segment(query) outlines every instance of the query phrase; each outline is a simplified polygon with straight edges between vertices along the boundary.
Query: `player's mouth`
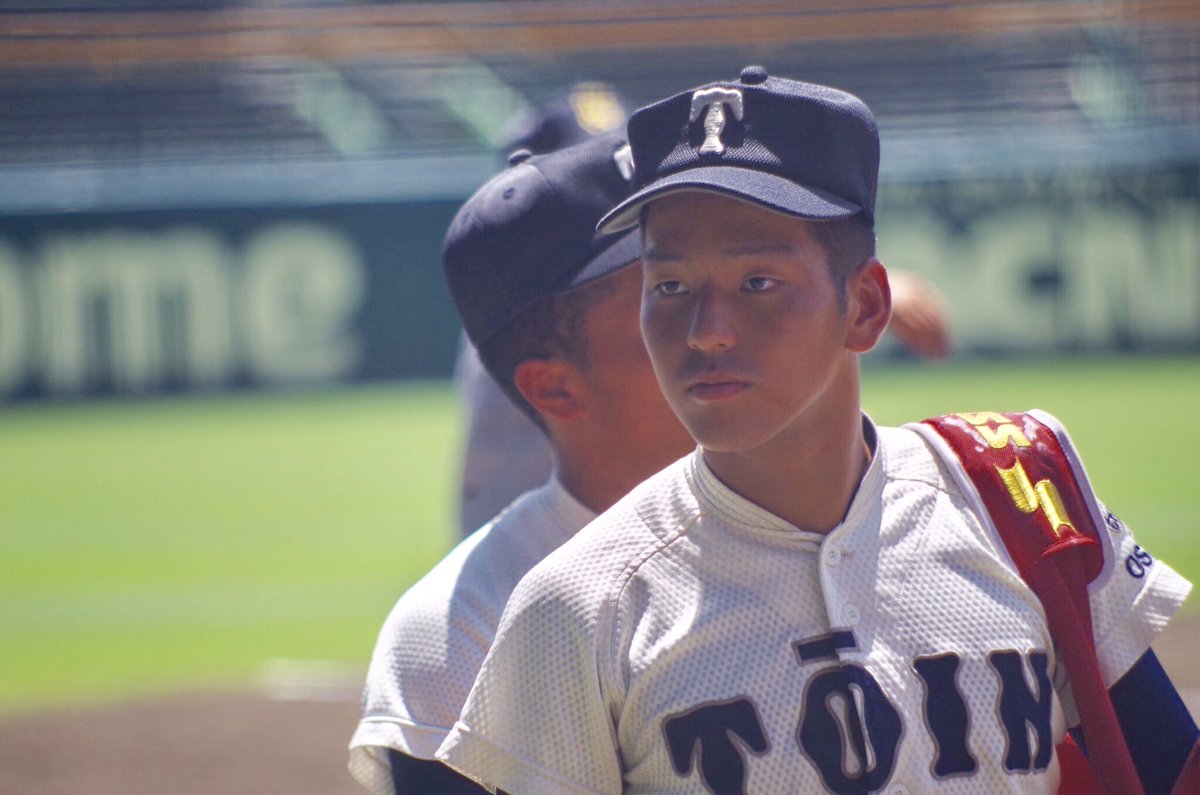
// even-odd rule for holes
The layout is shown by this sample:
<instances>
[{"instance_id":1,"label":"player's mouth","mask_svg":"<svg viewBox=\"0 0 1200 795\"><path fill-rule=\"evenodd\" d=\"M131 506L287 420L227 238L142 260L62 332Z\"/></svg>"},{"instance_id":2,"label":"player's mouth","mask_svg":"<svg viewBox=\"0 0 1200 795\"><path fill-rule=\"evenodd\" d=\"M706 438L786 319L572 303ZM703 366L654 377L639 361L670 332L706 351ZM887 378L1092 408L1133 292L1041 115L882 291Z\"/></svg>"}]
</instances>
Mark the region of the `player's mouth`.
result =
<instances>
[{"instance_id":1,"label":"player's mouth","mask_svg":"<svg viewBox=\"0 0 1200 795\"><path fill-rule=\"evenodd\" d=\"M707 373L693 381L686 389L688 395L699 400L707 402L715 402L730 399L749 387L749 383L733 376L721 373Z\"/></svg>"}]
</instances>

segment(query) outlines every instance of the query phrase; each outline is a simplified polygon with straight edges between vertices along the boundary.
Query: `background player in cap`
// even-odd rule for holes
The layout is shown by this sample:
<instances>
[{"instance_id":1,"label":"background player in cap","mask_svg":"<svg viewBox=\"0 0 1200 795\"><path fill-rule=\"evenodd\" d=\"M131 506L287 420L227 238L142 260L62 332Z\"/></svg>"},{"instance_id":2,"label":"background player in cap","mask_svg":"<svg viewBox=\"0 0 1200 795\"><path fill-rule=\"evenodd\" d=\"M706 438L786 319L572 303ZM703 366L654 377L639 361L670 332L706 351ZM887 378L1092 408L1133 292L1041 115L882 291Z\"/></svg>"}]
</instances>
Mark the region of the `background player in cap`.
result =
<instances>
[{"instance_id":1,"label":"background player in cap","mask_svg":"<svg viewBox=\"0 0 1200 795\"><path fill-rule=\"evenodd\" d=\"M601 236L594 229L602 213L628 194L628 149L618 136L604 136L555 154L520 160L487 183L460 209L447 234L444 255L445 274L465 329L492 376L547 434L556 465L548 482L518 499L492 522L463 542L399 600L380 633L364 693L364 714L351 743L351 772L376 792L413 793L479 791L432 758L457 716L484 656L506 599L522 574L644 478L686 453L695 445L664 402L640 338L638 311L641 289L639 235Z\"/></svg>"},{"instance_id":2,"label":"background player in cap","mask_svg":"<svg viewBox=\"0 0 1200 795\"><path fill-rule=\"evenodd\" d=\"M513 402L485 370L473 345L464 333L455 365L455 387L462 405L465 424L458 488L458 529L463 537L471 534L522 493L545 482L553 468L552 450L541 428ZM538 106L532 106L511 120L501 152L506 155L522 149L542 155L581 143L597 135L623 135L628 112L613 88L603 83L589 81L573 84L567 94Z\"/></svg>"},{"instance_id":3,"label":"background player in cap","mask_svg":"<svg viewBox=\"0 0 1200 795\"><path fill-rule=\"evenodd\" d=\"M641 223L644 248L643 335L663 393L701 448L643 483L530 572L514 592L464 711L437 756L491 787L521 793L1046 792L1055 792L1061 772L1053 745L1074 721L1074 704L1062 686L1062 668L1038 599L1021 578L945 456L916 427L878 428L860 411L858 356L876 344L891 309L887 272L874 254L874 209L879 149L874 117L860 100L839 90L778 78L748 67L737 81L710 84L640 109L628 127L636 165L635 193L607 215L602 228L616 231ZM1138 550L1129 531L1096 502L1083 479L1089 514L1108 519L1090 542L1103 547L1104 570L1092 583L1090 599L1099 665L1128 733L1151 739L1133 750L1143 784L1150 792L1168 789L1196 737L1196 727L1149 650L1150 642L1187 596L1189 584L1158 560L1139 578L1119 564ZM1002 447L1025 437L973 416ZM1052 417L1037 415L1069 449L1069 440Z\"/></svg>"}]
</instances>

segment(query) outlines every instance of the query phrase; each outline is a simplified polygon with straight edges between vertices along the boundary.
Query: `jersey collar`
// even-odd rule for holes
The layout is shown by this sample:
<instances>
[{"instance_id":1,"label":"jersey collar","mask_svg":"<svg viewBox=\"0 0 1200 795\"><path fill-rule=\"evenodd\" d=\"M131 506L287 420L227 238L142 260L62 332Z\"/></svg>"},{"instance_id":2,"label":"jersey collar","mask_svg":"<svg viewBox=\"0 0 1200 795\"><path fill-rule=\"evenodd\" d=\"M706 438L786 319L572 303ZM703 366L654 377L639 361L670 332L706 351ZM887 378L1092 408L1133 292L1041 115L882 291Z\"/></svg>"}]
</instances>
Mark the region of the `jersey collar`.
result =
<instances>
[{"instance_id":1,"label":"jersey collar","mask_svg":"<svg viewBox=\"0 0 1200 795\"><path fill-rule=\"evenodd\" d=\"M704 460L701 449L697 448L690 458L688 475L703 508L738 526L773 532L781 532L806 537L820 544L826 535L803 530L732 490L715 475ZM830 531L830 536L846 525L851 525L877 502L883 481L883 456L875 424L864 412L862 418L864 437L871 452L871 460L842 522Z\"/></svg>"}]
</instances>

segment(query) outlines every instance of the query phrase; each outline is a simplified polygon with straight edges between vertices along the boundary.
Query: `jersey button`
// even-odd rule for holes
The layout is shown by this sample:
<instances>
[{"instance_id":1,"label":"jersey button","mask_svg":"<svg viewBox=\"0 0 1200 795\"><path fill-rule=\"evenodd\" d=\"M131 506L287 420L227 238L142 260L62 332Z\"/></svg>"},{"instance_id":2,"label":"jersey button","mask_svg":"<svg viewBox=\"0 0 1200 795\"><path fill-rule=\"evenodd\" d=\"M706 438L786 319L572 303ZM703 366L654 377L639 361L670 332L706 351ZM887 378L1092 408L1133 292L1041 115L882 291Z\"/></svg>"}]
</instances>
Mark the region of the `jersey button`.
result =
<instances>
[{"instance_id":1,"label":"jersey button","mask_svg":"<svg viewBox=\"0 0 1200 795\"><path fill-rule=\"evenodd\" d=\"M838 566L842 559L842 551L836 544L829 544L824 548L823 555L823 559L828 567L834 567Z\"/></svg>"},{"instance_id":2,"label":"jersey button","mask_svg":"<svg viewBox=\"0 0 1200 795\"><path fill-rule=\"evenodd\" d=\"M861 615L857 607L851 603L847 603L843 609L842 613L844 622L850 626L857 626L861 620Z\"/></svg>"},{"instance_id":3,"label":"jersey button","mask_svg":"<svg viewBox=\"0 0 1200 795\"><path fill-rule=\"evenodd\" d=\"M887 789L887 795L909 795L909 790L904 784L896 783Z\"/></svg>"}]
</instances>

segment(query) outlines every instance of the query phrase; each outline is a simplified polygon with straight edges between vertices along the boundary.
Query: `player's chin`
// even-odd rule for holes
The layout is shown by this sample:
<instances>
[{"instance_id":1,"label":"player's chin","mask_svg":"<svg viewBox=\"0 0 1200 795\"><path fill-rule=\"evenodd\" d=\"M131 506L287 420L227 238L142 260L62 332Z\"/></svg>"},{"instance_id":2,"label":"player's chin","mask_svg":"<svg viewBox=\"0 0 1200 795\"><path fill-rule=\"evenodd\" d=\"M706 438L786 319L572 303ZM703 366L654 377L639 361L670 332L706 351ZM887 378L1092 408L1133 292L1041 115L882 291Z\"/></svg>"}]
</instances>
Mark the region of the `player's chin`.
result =
<instances>
[{"instance_id":1,"label":"player's chin","mask_svg":"<svg viewBox=\"0 0 1200 795\"><path fill-rule=\"evenodd\" d=\"M761 443L762 432L745 412L740 412L724 407L705 406L703 411L692 411L680 416L692 439L706 450L717 453L730 453L743 452L754 448Z\"/></svg>"}]
</instances>

